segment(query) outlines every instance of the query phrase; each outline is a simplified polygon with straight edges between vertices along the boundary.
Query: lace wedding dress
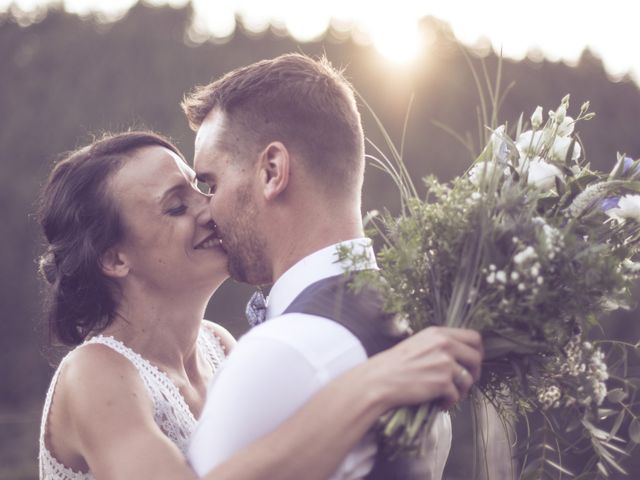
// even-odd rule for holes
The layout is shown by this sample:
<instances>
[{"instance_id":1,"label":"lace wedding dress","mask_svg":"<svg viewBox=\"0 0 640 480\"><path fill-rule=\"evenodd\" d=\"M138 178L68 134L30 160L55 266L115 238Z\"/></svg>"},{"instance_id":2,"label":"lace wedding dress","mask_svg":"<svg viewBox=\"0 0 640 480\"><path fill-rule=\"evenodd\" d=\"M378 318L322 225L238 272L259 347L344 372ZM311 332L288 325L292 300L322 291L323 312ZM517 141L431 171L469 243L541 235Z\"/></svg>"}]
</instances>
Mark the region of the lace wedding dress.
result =
<instances>
[{"instance_id":1,"label":"lace wedding dress","mask_svg":"<svg viewBox=\"0 0 640 480\"><path fill-rule=\"evenodd\" d=\"M103 344L127 358L136 368L147 389L154 406L154 419L166 436L173 441L186 456L189 439L196 425L196 420L179 390L166 374L153 365L143 357L112 337L99 335L92 338L77 348L90 344ZM39 464L40 480L90 480L94 478L90 472L77 472L61 464L47 448L44 441L48 415L59 372L64 362L64 358L53 375L44 403L39 444ZM199 350L208 361L215 372L225 356L224 349L219 339L207 328L203 325L200 330L197 342Z\"/></svg>"}]
</instances>

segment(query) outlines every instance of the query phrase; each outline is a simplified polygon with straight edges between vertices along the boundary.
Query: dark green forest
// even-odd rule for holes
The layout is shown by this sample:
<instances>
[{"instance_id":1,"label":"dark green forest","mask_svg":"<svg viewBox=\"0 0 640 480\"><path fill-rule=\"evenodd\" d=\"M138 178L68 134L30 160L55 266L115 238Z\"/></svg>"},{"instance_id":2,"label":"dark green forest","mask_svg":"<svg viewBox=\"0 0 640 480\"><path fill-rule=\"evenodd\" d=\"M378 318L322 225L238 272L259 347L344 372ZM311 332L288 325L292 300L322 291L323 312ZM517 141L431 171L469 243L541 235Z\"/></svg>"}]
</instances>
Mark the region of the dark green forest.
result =
<instances>
[{"instance_id":1,"label":"dark green forest","mask_svg":"<svg viewBox=\"0 0 640 480\"><path fill-rule=\"evenodd\" d=\"M50 347L41 304L42 284L37 277L37 258L43 246L35 215L38 191L59 154L90 141L93 134L144 126L171 136L189 159L193 152L193 136L178 106L182 96L196 84L203 84L233 68L288 52L298 51L313 55L325 54L334 64L346 67L346 75L378 115L394 140L400 141L405 114L412 94L415 98L408 125L404 156L415 179L432 173L445 180L462 173L471 161L467 151L452 137L434 123L448 124L454 131L478 137L477 116L478 94L465 54L479 72L483 61L490 76L497 71L498 56L489 50L466 49L457 43L447 25L431 18L424 18L420 26L430 32L433 43L412 66L397 67L383 60L373 48L340 39L330 31L321 41L301 44L277 32L268 31L258 36L239 28L229 42L194 44L185 35L191 19L191 9L153 8L140 3L118 22L105 24L92 17L81 18L53 8L38 22L23 27L10 13L0 14L0 195L4 212L2 216L0 302L0 479L37 479L37 438L42 404L54 363L60 352ZM611 80L599 59L586 49L576 67L541 60L503 61L503 85L515 82L500 111L500 120L514 123L522 111L527 116L540 104L546 110L556 107L564 95L570 92L575 114L583 101L590 100L597 117L579 127L588 159L599 169L610 170L619 151L636 158L640 156L640 91L631 79ZM237 336L247 329L241 314L251 289L229 282L213 298L206 317L226 325ZM369 167L364 188L364 209L398 208L399 199L393 183L381 173ZM606 324L617 337L638 339L640 333L637 311L616 313ZM466 478L462 459L469 455L468 446L453 449L447 478ZM362 108L366 134L379 146L384 143L370 113ZM463 443L470 433L461 413L455 429ZM640 463L627 462L627 467L640 473Z\"/></svg>"}]
</instances>

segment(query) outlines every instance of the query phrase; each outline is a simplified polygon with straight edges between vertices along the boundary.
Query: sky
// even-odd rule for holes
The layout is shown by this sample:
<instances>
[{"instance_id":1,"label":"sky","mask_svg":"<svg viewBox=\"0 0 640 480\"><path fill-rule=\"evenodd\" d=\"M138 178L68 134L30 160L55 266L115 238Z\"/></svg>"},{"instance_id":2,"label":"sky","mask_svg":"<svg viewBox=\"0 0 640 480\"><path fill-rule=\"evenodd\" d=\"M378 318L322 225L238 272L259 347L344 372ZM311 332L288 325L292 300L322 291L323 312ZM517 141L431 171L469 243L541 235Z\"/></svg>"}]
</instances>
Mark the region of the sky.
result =
<instances>
[{"instance_id":1,"label":"sky","mask_svg":"<svg viewBox=\"0 0 640 480\"><path fill-rule=\"evenodd\" d=\"M223 39L233 34L236 14L240 16L245 27L256 32L264 31L270 24L287 31L300 42L315 40L323 34L330 23L362 42L373 43L383 57L396 64L408 64L423 50L429 48L429 40L419 33L418 20L427 14L449 23L456 37L467 45L490 44L506 57L520 59L533 52L538 59L541 52L548 60L575 63L586 46L602 58L609 74L616 79L629 73L640 84L640 60L638 26L640 19L640 3L635 0L608 0L604 3L573 0L538 0L532 3L516 0L485 0L481 1L443 0L416 1L408 0L377 1L373 0L192 0L196 13L192 30L193 37L202 40L207 36ZM98 11L114 19L124 14L137 0L0 0L0 11L6 10L12 2L24 11L31 11L50 3L63 3L67 10L83 15ZM146 0L150 4L182 6L189 0Z\"/></svg>"}]
</instances>

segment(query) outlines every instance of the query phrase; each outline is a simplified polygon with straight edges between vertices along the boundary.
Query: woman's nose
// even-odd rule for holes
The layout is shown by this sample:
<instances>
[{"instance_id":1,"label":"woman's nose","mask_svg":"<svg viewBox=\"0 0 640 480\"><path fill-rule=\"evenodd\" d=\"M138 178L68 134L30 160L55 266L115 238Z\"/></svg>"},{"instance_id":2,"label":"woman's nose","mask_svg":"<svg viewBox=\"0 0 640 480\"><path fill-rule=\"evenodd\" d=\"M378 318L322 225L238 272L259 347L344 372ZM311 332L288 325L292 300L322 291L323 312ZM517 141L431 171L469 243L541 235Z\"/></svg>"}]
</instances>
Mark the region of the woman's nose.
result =
<instances>
[{"instance_id":1,"label":"woman's nose","mask_svg":"<svg viewBox=\"0 0 640 480\"><path fill-rule=\"evenodd\" d=\"M206 225L213 224L213 219L211 213L210 203L212 196L210 195L200 194L197 217L198 224L202 225Z\"/></svg>"}]
</instances>

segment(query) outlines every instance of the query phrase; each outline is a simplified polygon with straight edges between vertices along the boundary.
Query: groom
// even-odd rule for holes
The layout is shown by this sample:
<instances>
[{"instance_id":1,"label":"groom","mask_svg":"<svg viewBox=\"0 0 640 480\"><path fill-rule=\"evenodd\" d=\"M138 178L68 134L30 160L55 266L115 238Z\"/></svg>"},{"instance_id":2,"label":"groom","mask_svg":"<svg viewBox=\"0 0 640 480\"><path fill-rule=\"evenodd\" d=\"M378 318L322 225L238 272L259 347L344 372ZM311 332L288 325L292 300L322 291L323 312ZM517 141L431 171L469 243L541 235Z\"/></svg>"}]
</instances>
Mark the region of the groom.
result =
<instances>
[{"instance_id":1,"label":"groom","mask_svg":"<svg viewBox=\"0 0 640 480\"><path fill-rule=\"evenodd\" d=\"M210 388L203 414L190 449L190 461L201 475L284 421L330 380L398 341L390 319L382 313L379 299L371 292L355 293L345 287L345 265L339 261L338 247L345 247L364 258L361 268L377 268L370 241L364 237L360 206L364 167L364 142L363 131L352 88L326 60L315 61L303 55L291 54L240 68L191 94L182 105L197 135L194 165L199 180L209 185L212 194L211 209L223 247L227 250L230 275L236 280L255 285L273 284L264 312L266 319L243 337ZM391 464L382 457L374 458L371 435L363 439L338 468L332 479L371 478L440 478L451 442L449 415L439 414L431 434L428 458L415 463L402 458ZM450 392L466 393L472 380L467 370L477 370L477 365L460 365L452 352L453 336L442 344L442 355L453 367L433 381L433 399L443 398Z\"/></svg>"}]
</instances>

